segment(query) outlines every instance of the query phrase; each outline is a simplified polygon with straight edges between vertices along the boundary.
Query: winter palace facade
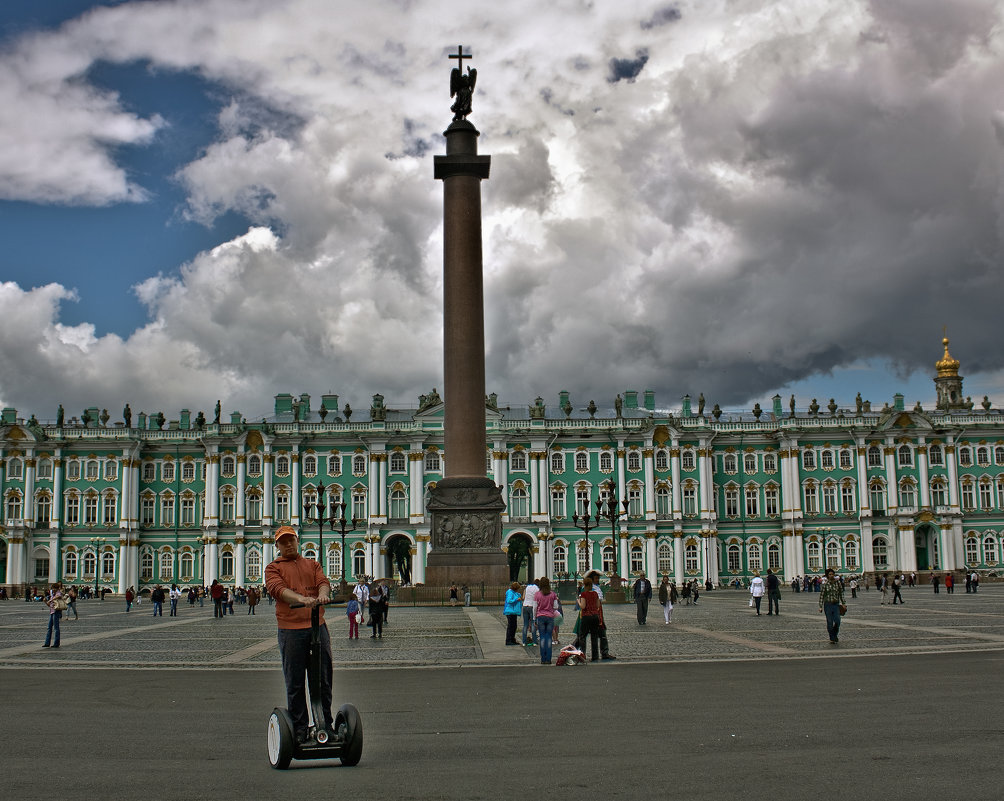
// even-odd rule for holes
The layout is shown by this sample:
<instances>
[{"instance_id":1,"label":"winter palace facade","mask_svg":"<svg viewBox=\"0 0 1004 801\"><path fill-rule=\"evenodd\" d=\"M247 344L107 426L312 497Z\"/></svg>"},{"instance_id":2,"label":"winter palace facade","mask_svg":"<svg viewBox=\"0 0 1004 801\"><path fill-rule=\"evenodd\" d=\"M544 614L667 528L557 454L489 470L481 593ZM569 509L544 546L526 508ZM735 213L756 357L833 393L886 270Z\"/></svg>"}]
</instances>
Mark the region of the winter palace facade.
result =
<instances>
[{"instance_id":1,"label":"winter palace facade","mask_svg":"<svg viewBox=\"0 0 1004 801\"><path fill-rule=\"evenodd\" d=\"M503 549L518 544L532 554L531 575L582 573L588 568L685 580L725 582L771 568L787 579L833 567L843 573L1000 568L1004 547L1004 416L985 399L980 409L962 395L962 381L945 339L944 357L937 362L936 409L907 408L901 395L878 411L859 397L849 409L833 403L797 411L775 395L772 409L728 416L685 398L675 414L657 410L653 392L625 392L610 410L574 408L564 391L550 409L540 398L531 407L499 408L494 397L487 399L486 472L501 488L508 505L503 516ZM121 422L91 408L79 419L41 423L4 408L0 429L3 513L0 529L0 573L9 587L57 580L124 591L160 583L249 585L261 582L264 567L273 557L273 530L285 522L301 528L302 549L322 562L331 577L396 577L405 563L414 583L422 583L430 545L427 491L444 474L443 405L435 390L413 410L389 409L377 394L366 421L353 421L330 394L312 412L310 396L277 395L273 418L250 424L237 411L211 422L182 410L177 420L124 410ZM612 489L626 511L613 526L608 520L584 535L572 517L592 510ZM355 529L346 532L309 522L322 484L325 504L339 500Z\"/></svg>"}]
</instances>

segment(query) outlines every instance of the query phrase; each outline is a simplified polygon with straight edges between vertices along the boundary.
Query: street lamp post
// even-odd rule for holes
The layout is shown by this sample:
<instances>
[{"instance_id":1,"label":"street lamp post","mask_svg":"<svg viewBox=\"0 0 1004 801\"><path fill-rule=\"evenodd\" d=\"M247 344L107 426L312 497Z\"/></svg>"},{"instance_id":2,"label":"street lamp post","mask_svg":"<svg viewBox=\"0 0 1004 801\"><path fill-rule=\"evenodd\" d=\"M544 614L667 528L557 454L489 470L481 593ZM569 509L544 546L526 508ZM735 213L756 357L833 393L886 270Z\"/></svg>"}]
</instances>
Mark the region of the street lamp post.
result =
<instances>
[{"instance_id":1,"label":"street lamp post","mask_svg":"<svg viewBox=\"0 0 1004 801\"><path fill-rule=\"evenodd\" d=\"M586 553L588 558L588 533L597 527L600 521L599 513L594 517L590 517L587 506L587 514L583 515L573 514L572 521L574 526L583 532L582 548ZM577 583L579 574L578 567L578 558L576 558L576 570L575 572ZM586 573L589 573L587 563L587 569ZM599 506L598 500L596 505Z\"/></svg>"},{"instance_id":2,"label":"street lamp post","mask_svg":"<svg viewBox=\"0 0 1004 801\"><path fill-rule=\"evenodd\" d=\"M346 534L357 530L362 520L356 518L346 519L345 512L347 506L345 502L333 500L330 506L331 513L329 524L332 531L336 532L336 525L341 538L342 566L340 586L340 595L346 595L348 591L348 585L346 580L347 568L347 558L345 542Z\"/></svg>"},{"instance_id":3,"label":"street lamp post","mask_svg":"<svg viewBox=\"0 0 1004 801\"><path fill-rule=\"evenodd\" d=\"M610 521L613 541L613 576L611 580L611 589L618 590L622 587L618 565L619 537L618 524L621 515L628 517L629 503L627 499L619 504L617 500L617 485L610 480L607 484L608 494L605 504L601 499L596 501L597 510L596 515L597 520L603 519Z\"/></svg>"},{"instance_id":4,"label":"street lamp post","mask_svg":"<svg viewBox=\"0 0 1004 801\"><path fill-rule=\"evenodd\" d=\"M323 533L324 525L330 521L325 515L327 507L324 502L325 487L322 482L318 486L317 502L313 504L309 502L304 503L304 522L309 524L313 523L317 523L319 530L319 554L323 573L327 576L327 562L323 547ZM312 515L311 511L312 507L314 511Z\"/></svg>"},{"instance_id":5,"label":"street lamp post","mask_svg":"<svg viewBox=\"0 0 1004 801\"><path fill-rule=\"evenodd\" d=\"M101 555L100 549L106 541L106 539L101 537L90 537L90 542L95 551L95 596L100 598L99 582Z\"/></svg>"}]
</instances>

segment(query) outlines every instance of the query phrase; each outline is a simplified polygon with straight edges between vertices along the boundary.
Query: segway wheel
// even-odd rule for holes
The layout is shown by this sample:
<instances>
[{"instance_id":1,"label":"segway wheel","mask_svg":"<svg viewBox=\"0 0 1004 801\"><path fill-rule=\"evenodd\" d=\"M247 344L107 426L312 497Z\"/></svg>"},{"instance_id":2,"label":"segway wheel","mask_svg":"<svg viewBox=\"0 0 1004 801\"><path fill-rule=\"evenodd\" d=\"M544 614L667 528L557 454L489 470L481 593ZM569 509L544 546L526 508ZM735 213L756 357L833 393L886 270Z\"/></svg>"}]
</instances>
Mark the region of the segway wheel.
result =
<instances>
[{"instance_id":1,"label":"segway wheel","mask_svg":"<svg viewBox=\"0 0 1004 801\"><path fill-rule=\"evenodd\" d=\"M344 746L339 758L342 765L351 766L357 765L361 758L363 747L363 730L360 716L357 709L352 704L345 704L338 711L335 718L335 731L343 740Z\"/></svg>"},{"instance_id":2,"label":"segway wheel","mask_svg":"<svg viewBox=\"0 0 1004 801\"><path fill-rule=\"evenodd\" d=\"M292 758L294 741L293 728L287 710L280 708L275 708L269 718L267 730L267 749L269 761L272 768L279 770L284 770L288 767Z\"/></svg>"}]
</instances>

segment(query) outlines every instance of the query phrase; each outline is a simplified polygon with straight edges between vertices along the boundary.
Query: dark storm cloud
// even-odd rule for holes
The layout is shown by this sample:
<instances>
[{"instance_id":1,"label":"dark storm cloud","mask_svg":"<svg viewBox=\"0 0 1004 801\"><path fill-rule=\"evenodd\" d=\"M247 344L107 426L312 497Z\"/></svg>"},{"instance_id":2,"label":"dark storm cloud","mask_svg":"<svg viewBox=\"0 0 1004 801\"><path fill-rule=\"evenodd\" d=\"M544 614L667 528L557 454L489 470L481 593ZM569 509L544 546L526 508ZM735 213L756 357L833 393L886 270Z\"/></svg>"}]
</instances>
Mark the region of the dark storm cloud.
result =
<instances>
[{"instance_id":1,"label":"dark storm cloud","mask_svg":"<svg viewBox=\"0 0 1004 801\"><path fill-rule=\"evenodd\" d=\"M629 81L633 81L640 73L649 59L648 50L639 48L634 59L614 58L610 59L608 67L608 74L607 81L611 83L615 83L622 80Z\"/></svg>"}]
</instances>

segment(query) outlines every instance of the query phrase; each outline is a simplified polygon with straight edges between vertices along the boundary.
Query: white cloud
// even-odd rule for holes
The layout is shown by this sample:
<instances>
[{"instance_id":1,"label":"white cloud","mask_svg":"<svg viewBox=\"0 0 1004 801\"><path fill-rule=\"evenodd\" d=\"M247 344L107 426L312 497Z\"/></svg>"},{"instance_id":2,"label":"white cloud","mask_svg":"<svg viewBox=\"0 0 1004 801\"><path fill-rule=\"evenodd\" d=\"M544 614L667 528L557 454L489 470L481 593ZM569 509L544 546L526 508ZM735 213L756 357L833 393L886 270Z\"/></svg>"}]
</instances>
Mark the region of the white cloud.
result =
<instances>
[{"instance_id":1,"label":"white cloud","mask_svg":"<svg viewBox=\"0 0 1004 801\"><path fill-rule=\"evenodd\" d=\"M81 77L99 59L196 71L234 91L219 119L220 137L177 174L189 196L187 215L203 221L235 209L256 222L250 234L200 255L173 277L150 277L136 288L153 322L124 341L58 325L59 290L34 290L23 297L52 333L33 391L138 392L186 406L220 393L249 408L280 391L339 391L359 405L374 391L404 401L440 382L441 189L432 179L431 154L443 151L441 131L449 121L446 54L459 40L474 47L479 76L472 120L482 128L481 149L494 155L492 178L483 186L488 335L488 389L519 399L566 389L601 400L629 387L654 387L667 403L685 392L736 405L811 375L874 358L929 372L942 324L948 324L961 359L989 376L1004 368L1004 357L985 329L1003 302L1004 170L999 92L1003 77L1001 7L990 0L968 0L955 10L933 2L651 3L588 4L515 2L486 8L431 1L367 5L300 0L284 3L205 0L132 4L96 11L51 34L33 35L1 56L0 109L22 104L13 130L0 118L0 187L4 197L97 204L143 197L116 163L109 142L148 143L162 122L137 118ZM612 81L614 60L639 62L648 57L633 79Z\"/></svg>"}]
</instances>

